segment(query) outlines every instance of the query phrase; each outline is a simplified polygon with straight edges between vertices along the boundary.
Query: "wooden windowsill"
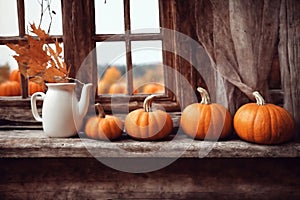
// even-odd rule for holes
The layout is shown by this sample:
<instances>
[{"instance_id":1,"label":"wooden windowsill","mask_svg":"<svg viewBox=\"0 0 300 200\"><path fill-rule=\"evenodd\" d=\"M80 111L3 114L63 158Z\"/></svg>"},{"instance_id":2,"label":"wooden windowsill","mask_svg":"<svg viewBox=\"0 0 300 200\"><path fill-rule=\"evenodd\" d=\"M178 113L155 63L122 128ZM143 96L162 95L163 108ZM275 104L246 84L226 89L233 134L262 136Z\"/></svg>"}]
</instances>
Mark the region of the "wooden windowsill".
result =
<instances>
[{"instance_id":1,"label":"wooden windowsill","mask_svg":"<svg viewBox=\"0 0 300 200\"><path fill-rule=\"evenodd\" d=\"M199 157L199 153L206 147L212 150L204 157L211 158L300 158L300 143L294 141L279 145L267 146L269 145L258 145L245 142L236 139L234 140L211 142L195 141L178 132L177 138L170 137L168 141L152 142L136 141L125 136L120 140L112 142L95 140L82 137L64 138L50 138L45 135L42 130L0 130L0 158L62 158L109 157L126 157L130 158L139 157L182 158L195 158Z\"/></svg>"}]
</instances>

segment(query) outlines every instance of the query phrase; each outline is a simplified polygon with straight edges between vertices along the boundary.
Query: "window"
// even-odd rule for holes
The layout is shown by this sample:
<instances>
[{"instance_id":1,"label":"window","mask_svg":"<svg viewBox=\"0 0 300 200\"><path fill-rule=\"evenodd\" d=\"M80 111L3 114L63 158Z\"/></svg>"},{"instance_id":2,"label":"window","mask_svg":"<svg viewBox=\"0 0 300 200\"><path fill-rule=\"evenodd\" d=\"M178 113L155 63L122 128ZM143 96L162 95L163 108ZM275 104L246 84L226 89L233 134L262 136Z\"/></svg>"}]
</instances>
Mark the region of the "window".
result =
<instances>
[{"instance_id":1,"label":"window","mask_svg":"<svg viewBox=\"0 0 300 200\"><path fill-rule=\"evenodd\" d=\"M9 70L0 74L2 79L7 79L2 77L7 75L8 72L18 68L18 64L13 58L14 52L8 48L5 44L10 43L17 43L21 41L26 40L25 34L30 34L29 30L28 32L30 22L41 26L43 30L48 31L49 29L49 34L54 38L62 42L62 22L61 1L59 0L44 1L40 0L35 1L29 0L11 0L13 1L0 0L0 9L1 15L6 16L0 18L0 28L1 26L0 35L0 67L9 68ZM22 91L22 97L24 98L28 97L28 81L23 77L21 83ZM43 12L31 12L34 11L40 11L42 8ZM42 18L41 13L43 13Z\"/></svg>"},{"instance_id":2,"label":"window","mask_svg":"<svg viewBox=\"0 0 300 200\"><path fill-rule=\"evenodd\" d=\"M159 91L163 93L164 78L162 73L156 73L156 80L151 80L153 75L152 71L155 69L159 72L163 72L162 59L162 43L160 31L159 16L159 9L158 0L130 1L117 0L105 2L99 1L95 1L96 40L97 56L97 61L98 73L101 80L98 86L98 93L103 94L107 93L112 94L120 94L118 93L130 94L156 92L154 91L145 91L144 87L150 84L160 84L163 88ZM113 20L108 20L107 17L111 13L117 13ZM115 34L112 38L110 34ZM101 37L98 41L97 37ZM115 40L111 42L106 41ZM114 74L110 74L107 73L116 73Z\"/></svg>"},{"instance_id":3,"label":"window","mask_svg":"<svg viewBox=\"0 0 300 200\"><path fill-rule=\"evenodd\" d=\"M172 107L177 106L175 100L174 96L167 88L174 88L166 81L170 79L168 72L167 74L163 65L168 65L167 61L167 54L163 49L164 42L161 27L169 28L167 22L171 19L167 19L162 13L163 7L167 7L167 3L160 0L146 0L142 1L136 0L129 0L103 1L95 0L95 36L92 38L95 43L97 56L98 82L98 96L97 100L101 102L110 102L110 95L116 94L124 94L124 102L129 96L132 101L141 101L148 93L158 93L162 100L167 101L173 101ZM113 17L108 17L113 14ZM118 98L123 98L119 95Z\"/></svg>"}]
</instances>

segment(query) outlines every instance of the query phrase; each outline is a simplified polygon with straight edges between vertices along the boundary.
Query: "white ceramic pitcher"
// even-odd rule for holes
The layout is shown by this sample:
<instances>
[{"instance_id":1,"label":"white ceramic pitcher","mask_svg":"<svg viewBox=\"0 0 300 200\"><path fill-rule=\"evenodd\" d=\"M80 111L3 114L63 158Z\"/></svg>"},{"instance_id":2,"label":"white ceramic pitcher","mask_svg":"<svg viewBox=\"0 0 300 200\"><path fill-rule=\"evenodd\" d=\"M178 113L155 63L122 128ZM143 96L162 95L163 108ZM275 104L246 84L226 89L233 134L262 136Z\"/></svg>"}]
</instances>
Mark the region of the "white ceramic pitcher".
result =
<instances>
[{"instance_id":1,"label":"white ceramic pitcher","mask_svg":"<svg viewBox=\"0 0 300 200\"><path fill-rule=\"evenodd\" d=\"M92 86L90 83L83 86L81 94L80 101L78 102L75 91L74 90L76 83L49 83L45 85L48 87L46 94L42 92L38 92L34 93L31 97L31 106L33 115L36 120L42 122L43 126L43 129L47 136L52 137L68 137L73 136L77 134L77 130L81 127L83 119L86 114L88 109L90 93ZM42 113L42 118L39 114L37 110L36 102L37 98L43 100Z\"/></svg>"}]
</instances>

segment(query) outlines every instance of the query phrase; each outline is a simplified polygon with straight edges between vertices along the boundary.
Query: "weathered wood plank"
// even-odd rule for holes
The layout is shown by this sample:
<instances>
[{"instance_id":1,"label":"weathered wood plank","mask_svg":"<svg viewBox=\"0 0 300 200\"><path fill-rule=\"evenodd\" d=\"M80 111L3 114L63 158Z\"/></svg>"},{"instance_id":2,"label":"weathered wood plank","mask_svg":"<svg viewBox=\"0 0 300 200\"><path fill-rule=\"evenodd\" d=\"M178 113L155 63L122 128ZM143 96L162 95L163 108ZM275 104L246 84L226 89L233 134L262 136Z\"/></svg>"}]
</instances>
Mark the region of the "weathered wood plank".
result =
<instances>
[{"instance_id":1,"label":"weathered wood plank","mask_svg":"<svg viewBox=\"0 0 300 200\"><path fill-rule=\"evenodd\" d=\"M180 132L176 136L172 135L166 140L157 142L142 142L133 140L124 134L121 139L111 142L88 139L81 133L80 137L70 138L49 138L40 130L12 130L10 131L0 131L0 158L7 158L60 157L104 157L126 157L130 158L139 157L148 157L175 158L180 157L195 158L199 158L200 153L205 153L205 149L210 149L204 157L213 158L243 158L266 157L284 157L291 158L300 157L300 142L292 142L280 145L269 146L252 144L238 140L233 140L214 142L204 141L195 141L187 137Z\"/></svg>"},{"instance_id":2,"label":"weathered wood plank","mask_svg":"<svg viewBox=\"0 0 300 200\"><path fill-rule=\"evenodd\" d=\"M63 0L62 6L63 18L63 31L64 53L64 58L67 65L70 69L70 77L76 78L85 83L92 82L96 87L97 79L97 68L95 65L95 55L89 53L95 48L95 44L92 38L95 34L94 1L90 0L81 0L73 1ZM82 66L84 62L84 67Z\"/></svg>"},{"instance_id":3,"label":"weathered wood plank","mask_svg":"<svg viewBox=\"0 0 300 200\"><path fill-rule=\"evenodd\" d=\"M280 30L279 53L279 57L281 72L282 82L284 94L284 107L294 116L296 123L296 132L299 133L300 127L300 85L299 81L300 73L300 22L299 24L300 18L300 1L296 0L283 0L281 4L280 21ZM296 136L300 139L300 133Z\"/></svg>"},{"instance_id":4,"label":"weathered wood plank","mask_svg":"<svg viewBox=\"0 0 300 200\"><path fill-rule=\"evenodd\" d=\"M171 165L155 172L139 174L132 174L118 171L109 168L103 165L94 159L38 159L4 159L0 160L0 198L3 199L203 199L276 199L280 198L287 199L300 199L300 193L299 188L300 182L299 159L181 159L175 162Z\"/></svg>"}]
</instances>

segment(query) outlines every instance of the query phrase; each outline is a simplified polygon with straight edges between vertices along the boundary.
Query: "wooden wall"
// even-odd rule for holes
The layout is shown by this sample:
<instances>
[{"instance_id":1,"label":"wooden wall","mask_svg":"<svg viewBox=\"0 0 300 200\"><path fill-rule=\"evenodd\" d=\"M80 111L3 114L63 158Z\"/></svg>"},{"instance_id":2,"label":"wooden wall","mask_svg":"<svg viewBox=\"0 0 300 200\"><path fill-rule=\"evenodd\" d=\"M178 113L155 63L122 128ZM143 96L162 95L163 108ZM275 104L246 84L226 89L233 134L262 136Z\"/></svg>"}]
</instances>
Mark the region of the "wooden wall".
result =
<instances>
[{"instance_id":1,"label":"wooden wall","mask_svg":"<svg viewBox=\"0 0 300 200\"><path fill-rule=\"evenodd\" d=\"M139 174L133 174L117 171L105 166L93 158L61 159L54 158L42 159L33 158L35 159L0 159L0 198L3 199L202 199L300 199L300 193L299 188L300 182L299 159L185 159L181 159L167 167L155 172Z\"/></svg>"}]
</instances>

